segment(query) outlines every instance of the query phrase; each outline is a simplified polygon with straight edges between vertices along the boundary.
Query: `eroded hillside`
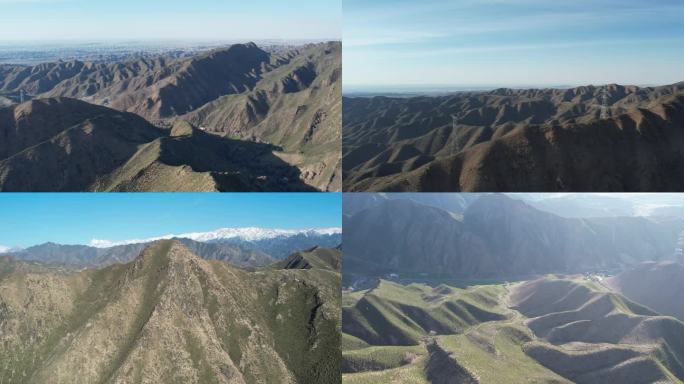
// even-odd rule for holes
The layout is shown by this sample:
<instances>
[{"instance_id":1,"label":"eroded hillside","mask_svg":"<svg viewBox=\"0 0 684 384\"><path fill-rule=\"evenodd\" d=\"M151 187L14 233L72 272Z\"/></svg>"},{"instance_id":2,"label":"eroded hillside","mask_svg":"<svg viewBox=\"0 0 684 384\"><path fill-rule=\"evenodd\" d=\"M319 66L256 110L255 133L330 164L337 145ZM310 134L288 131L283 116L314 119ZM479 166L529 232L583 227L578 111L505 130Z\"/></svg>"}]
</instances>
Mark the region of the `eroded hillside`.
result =
<instances>
[{"instance_id":1,"label":"eroded hillside","mask_svg":"<svg viewBox=\"0 0 684 384\"><path fill-rule=\"evenodd\" d=\"M63 61L32 66L18 65L0 65L0 93L10 95L21 93L33 101L0 108L0 134L8 139L0 145L1 173L26 174L8 181L0 179L0 188L13 191L34 190L144 190L223 191L268 190L277 191L326 190L339 191L341 187L341 43L329 42L276 52L267 52L253 44L239 44L188 57L137 58L118 62L91 63L76 61ZM154 137L139 137L140 125L156 128ZM111 142L112 129L127 146ZM43 170L54 180L46 184ZM87 131L84 139L77 126ZM164 136L176 138L171 140L156 139ZM105 133L99 126L110 127ZM179 123L188 127L175 129Z\"/></svg>"},{"instance_id":2,"label":"eroded hillside","mask_svg":"<svg viewBox=\"0 0 684 384\"><path fill-rule=\"evenodd\" d=\"M345 98L343 151L344 159L345 191L479 191L485 192L510 191L677 191L683 188L677 175L684 165L681 154L684 120L683 85L679 84L654 88L625 87L616 85L567 89L512 90L502 89L489 92L461 93L449 96L402 98L375 97L371 98Z\"/></svg>"},{"instance_id":3,"label":"eroded hillside","mask_svg":"<svg viewBox=\"0 0 684 384\"><path fill-rule=\"evenodd\" d=\"M681 383L684 376L681 360L684 355L684 323L672 317L665 316L628 299L604 285L599 278L575 276L549 276L530 281L458 289L444 284L433 288L422 285L405 285L383 281L371 290L345 293L343 300L343 383L372 383L376 382L415 383L474 383L528 382L543 383Z\"/></svg>"},{"instance_id":4,"label":"eroded hillside","mask_svg":"<svg viewBox=\"0 0 684 384\"><path fill-rule=\"evenodd\" d=\"M340 276L338 271L330 269L266 268L248 272L220 261L206 261L195 255L179 242L170 240L155 243L144 250L134 261L101 269L76 272L15 268L0 277L0 379L6 383L83 383L106 382L228 383L333 383L339 381L339 300Z\"/></svg>"}]
</instances>

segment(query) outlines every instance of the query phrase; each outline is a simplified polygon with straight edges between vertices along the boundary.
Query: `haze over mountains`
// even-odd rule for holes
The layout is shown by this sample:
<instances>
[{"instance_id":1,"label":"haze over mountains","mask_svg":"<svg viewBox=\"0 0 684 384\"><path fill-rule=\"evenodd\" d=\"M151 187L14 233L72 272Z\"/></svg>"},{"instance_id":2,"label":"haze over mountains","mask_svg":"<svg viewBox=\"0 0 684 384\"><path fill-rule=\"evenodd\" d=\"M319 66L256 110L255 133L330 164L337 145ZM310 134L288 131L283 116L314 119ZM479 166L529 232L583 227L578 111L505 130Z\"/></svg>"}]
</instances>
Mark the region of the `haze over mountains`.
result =
<instances>
[{"instance_id":1,"label":"haze over mountains","mask_svg":"<svg viewBox=\"0 0 684 384\"><path fill-rule=\"evenodd\" d=\"M240 267L250 267L263 266L286 258L296 252L318 247L327 248L335 248L341 244L341 229L335 228L300 230L286 230L251 228L228 228L215 231L162 236L158 238L130 240L116 242L104 240L93 240L90 245L69 245L46 243L19 250L10 250L0 253L17 260L39 262L46 264L80 268L84 267L97 268L114 264L128 263L134 259L150 244L163 239L176 239L194 253L207 260L221 260Z\"/></svg>"},{"instance_id":2,"label":"haze over mountains","mask_svg":"<svg viewBox=\"0 0 684 384\"><path fill-rule=\"evenodd\" d=\"M24 98L33 100L0 108L0 132L5 137L0 153L0 189L10 191L174 191L178 190L227 191L337 190L341 188L339 147L341 112L341 45L336 41L267 52L252 43L235 45L181 58L162 55L109 62L62 61L35 65L0 65L0 92L5 104L15 103Z\"/></svg>"},{"instance_id":3,"label":"haze over mountains","mask_svg":"<svg viewBox=\"0 0 684 384\"><path fill-rule=\"evenodd\" d=\"M681 252L684 227L680 198L674 195L516 194L381 194L345 195L343 282L347 288L343 293L343 382L350 384L384 382L407 383L466 383L475 384L511 382L560 383L680 383L684 381L684 304L680 299L684 291L684 259Z\"/></svg>"},{"instance_id":4,"label":"haze over mountains","mask_svg":"<svg viewBox=\"0 0 684 384\"><path fill-rule=\"evenodd\" d=\"M636 217L638 216L569 218L536 209L524 201L514 199L502 194L460 195L471 201L464 210L460 212L422 203L400 194L391 195L392 199L379 198L375 203L371 202L363 209L354 209L355 205L345 196L345 208L343 241L345 248L344 278L346 284L352 284L356 277L378 277L393 273L415 279L422 275L462 279L506 279L553 273L564 274L603 271L618 271L646 261L683 260L675 252L680 234L684 229L684 219L680 216ZM356 195L355 199L363 199L365 195Z\"/></svg>"},{"instance_id":5,"label":"haze over mountains","mask_svg":"<svg viewBox=\"0 0 684 384\"><path fill-rule=\"evenodd\" d=\"M400 383L444 383L453 382L477 384L508 382L565 383L680 383L684 377L681 361L684 351L682 336L684 324L681 320L653 310L610 289L594 277L570 276L566 277L549 276L513 284L478 286L461 289L442 284L434 287L419 284L403 285L383 280L373 289L343 294L343 383L395 382ZM660 273L661 287L681 295L682 291L676 287L677 282ZM681 301L675 300L670 303L681 308Z\"/></svg>"},{"instance_id":6,"label":"haze over mountains","mask_svg":"<svg viewBox=\"0 0 684 384\"><path fill-rule=\"evenodd\" d=\"M339 382L340 275L338 270L340 250L319 248L297 253L283 262L249 272L218 260L205 261L177 240L162 240L150 244L132 261L103 268L72 272L0 257L0 380L7 383L148 382L221 383L306 383Z\"/></svg>"},{"instance_id":7,"label":"haze over mountains","mask_svg":"<svg viewBox=\"0 0 684 384\"><path fill-rule=\"evenodd\" d=\"M569 89L501 89L485 92L464 92L446 96L398 98L394 97L344 98L343 165L346 191L478 191L482 192L541 191L682 191L679 170L684 166L680 149L683 137L681 128L684 124L684 85L678 83L667 86L645 88L615 85L581 87Z\"/></svg>"}]
</instances>

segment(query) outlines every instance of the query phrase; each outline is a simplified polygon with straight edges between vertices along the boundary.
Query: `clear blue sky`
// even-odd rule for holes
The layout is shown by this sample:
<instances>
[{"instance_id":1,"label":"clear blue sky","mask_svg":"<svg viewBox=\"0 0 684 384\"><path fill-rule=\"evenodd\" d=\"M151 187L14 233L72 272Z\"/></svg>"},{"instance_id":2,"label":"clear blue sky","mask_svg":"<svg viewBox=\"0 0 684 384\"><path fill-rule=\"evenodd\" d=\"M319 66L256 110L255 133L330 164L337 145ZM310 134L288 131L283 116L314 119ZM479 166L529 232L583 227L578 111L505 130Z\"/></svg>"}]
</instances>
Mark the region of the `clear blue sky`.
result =
<instances>
[{"instance_id":1,"label":"clear blue sky","mask_svg":"<svg viewBox=\"0 0 684 384\"><path fill-rule=\"evenodd\" d=\"M415 85L569 85L614 83L643 84L665 84L684 80L684 0L572 0L568 1L546 0L343 0L344 16L344 83L346 89L362 86Z\"/></svg>"},{"instance_id":2,"label":"clear blue sky","mask_svg":"<svg viewBox=\"0 0 684 384\"><path fill-rule=\"evenodd\" d=\"M96 41L109 40L212 40L309 39L313 40L339 38L341 34L341 0L120 0L0 0L0 40L59 40L63 39Z\"/></svg>"},{"instance_id":3,"label":"clear blue sky","mask_svg":"<svg viewBox=\"0 0 684 384\"><path fill-rule=\"evenodd\" d=\"M124 193L99 194L91 193L17 194L1 193L0 198L0 247L24 247L50 241L65 244L87 244L93 239L123 240L137 238L145 238L177 233L208 231L228 227L253 227L291 229L341 227L341 195L337 193L282 193L272 194L250 193L237 194L205 193L169 193L165 194L147 193L128 194Z\"/></svg>"}]
</instances>

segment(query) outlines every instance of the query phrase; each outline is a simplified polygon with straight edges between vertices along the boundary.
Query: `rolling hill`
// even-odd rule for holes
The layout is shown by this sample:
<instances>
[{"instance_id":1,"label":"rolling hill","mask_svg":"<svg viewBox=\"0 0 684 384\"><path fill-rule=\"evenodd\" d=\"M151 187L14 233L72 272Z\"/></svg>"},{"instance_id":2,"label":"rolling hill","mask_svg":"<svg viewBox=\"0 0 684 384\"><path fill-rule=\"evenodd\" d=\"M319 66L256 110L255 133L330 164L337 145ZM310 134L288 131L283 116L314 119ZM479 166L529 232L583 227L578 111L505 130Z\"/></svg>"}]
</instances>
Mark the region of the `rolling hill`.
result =
<instances>
[{"instance_id":1,"label":"rolling hill","mask_svg":"<svg viewBox=\"0 0 684 384\"><path fill-rule=\"evenodd\" d=\"M683 188L675 174L683 167L680 146L684 137L681 128L684 124L684 84L652 88L627 87L616 85L567 89L496 90L488 92L466 92L447 96L399 98L380 97L366 98L344 98L343 165L346 191L480 191L484 192L543 191L678 191ZM601 118L604 94L607 106L605 118Z\"/></svg>"},{"instance_id":2,"label":"rolling hill","mask_svg":"<svg viewBox=\"0 0 684 384\"><path fill-rule=\"evenodd\" d=\"M20 105L6 105L0 109L0 136L8 139L0 145L0 174L23 175L7 181L0 180L0 188L15 191L29 190L220 191L291 191L314 190L337 191L341 190L341 157L339 151L341 131L341 43L330 42L268 52L251 43L234 45L187 57L139 57L113 62L62 61L35 65L0 65L0 94L24 92L31 101ZM146 131L154 128L154 136L139 137L143 124ZM47 184L38 170L50 172L53 180ZM101 165L99 155L112 160Z\"/></svg>"},{"instance_id":3,"label":"rolling hill","mask_svg":"<svg viewBox=\"0 0 684 384\"><path fill-rule=\"evenodd\" d=\"M474 286L464 290L444 285L432 287L417 284L403 285L383 281L373 290L348 292L343 295L343 383L358 383L390 382L398 383L460 383L479 384L513 382L598 384L609 382L632 383L681 383L684 376L681 361L684 352L683 323L671 317L662 316L589 278L573 276L547 276L535 280L503 285ZM448 319L446 327L424 326L429 320ZM445 304L450 317L435 316L436 310ZM408 339L395 337L409 330L415 331L415 337ZM457 302L468 303L468 309L447 304ZM376 333L389 336L382 339L375 338ZM362 328L374 332L358 332Z\"/></svg>"},{"instance_id":4,"label":"rolling hill","mask_svg":"<svg viewBox=\"0 0 684 384\"><path fill-rule=\"evenodd\" d=\"M543 279L524 283L514 289L511 295L511 304L529 319L525 323L537 336L554 346L533 343L524 347L526 353L547 367L575 382L582 383L597 383L616 380L631 383L658 382L684 378L684 367L680 364L684 351L684 323L673 318L660 316L654 312L613 292L603 292L599 289L585 286L575 281L558 279Z\"/></svg>"},{"instance_id":5,"label":"rolling hill","mask_svg":"<svg viewBox=\"0 0 684 384\"><path fill-rule=\"evenodd\" d=\"M673 316L684 322L684 304L680 299L684 291L684 265L676 262L646 262L607 279L607 284L614 290L632 300L640 303L663 315Z\"/></svg>"},{"instance_id":6,"label":"rolling hill","mask_svg":"<svg viewBox=\"0 0 684 384\"><path fill-rule=\"evenodd\" d=\"M0 311L3 320L0 324L0 378L7 383L165 382L170 383L339 383L340 273L329 269L294 269L264 268L251 273L220 261L209 261L201 259L178 241L165 240L149 245L130 263L78 272L15 271L0 279Z\"/></svg>"}]
</instances>

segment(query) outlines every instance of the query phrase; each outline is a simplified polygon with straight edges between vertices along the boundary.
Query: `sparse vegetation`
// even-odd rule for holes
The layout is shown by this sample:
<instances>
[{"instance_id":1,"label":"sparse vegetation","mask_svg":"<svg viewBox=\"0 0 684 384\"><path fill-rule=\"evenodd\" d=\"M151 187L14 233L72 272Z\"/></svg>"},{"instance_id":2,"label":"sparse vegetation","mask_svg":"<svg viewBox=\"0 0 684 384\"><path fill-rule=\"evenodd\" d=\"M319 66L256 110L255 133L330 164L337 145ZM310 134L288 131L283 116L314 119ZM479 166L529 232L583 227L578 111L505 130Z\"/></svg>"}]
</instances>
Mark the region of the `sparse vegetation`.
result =
<instances>
[{"instance_id":1,"label":"sparse vegetation","mask_svg":"<svg viewBox=\"0 0 684 384\"><path fill-rule=\"evenodd\" d=\"M372 383L377 381L399 383L420 383L442 379L447 374L465 383L600 383L618 381L627 383L664 382L680 383L684 372L679 362L684 354L684 324L672 318L663 317L602 285L577 277L548 276L537 280L513 284L477 286L465 290L445 285L431 287L419 284L403 285L382 281L374 289L346 293L343 298L343 383Z\"/></svg>"},{"instance_id":2,"label":"sparse vegetation","mask_svg":"<svg viewBox=\"0 0 684 384\"><path fill-rule=\"evenodd\" d=\"M340 348L340 271L328 269L282 269L266 267L249 272L220 261L205 261L194 255L177 240L155 242L131 263L78 272L25 269L20 262L2 259L3 270L10 270L0 283L0 381L4 383L104 383L114 382L226 383L238 377L250 384L265 383L334 383L339 380Z\"/></svg>"}]
</instances>

